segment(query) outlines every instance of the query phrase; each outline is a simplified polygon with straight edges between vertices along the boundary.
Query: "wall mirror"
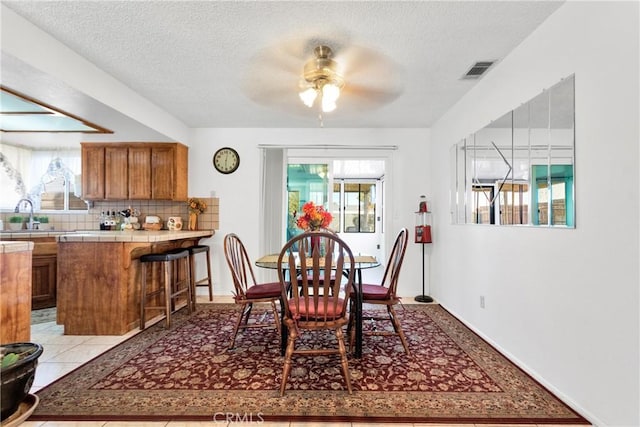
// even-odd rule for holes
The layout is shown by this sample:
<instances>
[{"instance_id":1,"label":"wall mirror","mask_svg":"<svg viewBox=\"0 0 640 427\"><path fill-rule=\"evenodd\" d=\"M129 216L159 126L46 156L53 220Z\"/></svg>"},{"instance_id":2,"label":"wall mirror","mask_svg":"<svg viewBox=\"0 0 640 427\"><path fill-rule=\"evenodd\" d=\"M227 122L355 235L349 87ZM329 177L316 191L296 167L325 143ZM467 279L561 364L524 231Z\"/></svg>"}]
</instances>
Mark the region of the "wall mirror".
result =
<instances>
[{"instance_id":1,"label":"wall mirror","mask_svg":"<svg viewBox=\"0 0 640 427\"><path fill-rule=\"evenodd\" d=\"M451 149L452 184L451 189L451 212L453 223L478 224L546 226L575 228L574 166L575 160L574 104L574 76L572 75L515 109L505 114L455 145Z\"/></svg>"}]
</instances>

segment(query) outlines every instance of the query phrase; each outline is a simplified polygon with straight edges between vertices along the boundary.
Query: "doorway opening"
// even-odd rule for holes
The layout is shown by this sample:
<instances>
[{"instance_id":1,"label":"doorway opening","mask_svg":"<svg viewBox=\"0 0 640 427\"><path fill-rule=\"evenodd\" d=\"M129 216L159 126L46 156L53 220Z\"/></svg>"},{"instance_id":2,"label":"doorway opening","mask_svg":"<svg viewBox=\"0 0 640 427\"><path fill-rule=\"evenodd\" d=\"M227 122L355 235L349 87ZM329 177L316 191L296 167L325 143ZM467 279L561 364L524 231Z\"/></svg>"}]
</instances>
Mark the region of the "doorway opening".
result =
<instances>
[{"instance_id":1,"label":"doorway opening","mask_svg":"<svg viewBox=\"0 0 640 427\"><path fill-rule=\"evenodd\" d=\"M286 189L287 211L286 240L302 232L296 225L296 217L306 202L310 201L323 206L332 214L333 218L330 228L337 233L347 243L354 253L372 255L379 259L384 259L384 229L383 225L384 209L384 191L385 159L319 159L289 158L287 162Z\"/></svg>"}]
</instances>

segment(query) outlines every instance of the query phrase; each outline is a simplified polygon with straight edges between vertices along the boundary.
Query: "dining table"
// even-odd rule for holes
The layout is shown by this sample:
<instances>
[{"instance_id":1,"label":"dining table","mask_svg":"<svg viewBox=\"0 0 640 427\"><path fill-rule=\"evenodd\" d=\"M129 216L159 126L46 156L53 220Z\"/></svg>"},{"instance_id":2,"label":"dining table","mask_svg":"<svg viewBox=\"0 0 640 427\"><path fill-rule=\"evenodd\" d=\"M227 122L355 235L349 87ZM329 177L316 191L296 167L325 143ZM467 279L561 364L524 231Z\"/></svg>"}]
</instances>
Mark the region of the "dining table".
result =
<instances>
[{"instance_id":1,"label":"dining table","mask_svg":"<svg viewBox=\"0 0 640 427\"><path fill-rule=\"evenodd\" d=\"M354 292L355 300L354 309L355 323L355 347L353 353L354 358L361 358L362 354L362 341L363 343L362 330L363 303L362 294L362 270L374 268L381 265L379 261L373 256L369 255L358 255L354 257L354 264L352 267L349 262L345 260L344 274L348 275L349 271L353 269L355 274ZM261 257L254 262L257 267L278 270L278 260L279 254L269 254ZM287 332L283 329L281 336L281 353L284 355L287 339ZM282 264L286 274L288 269L288 264ZM284 316L284 310L281 309L281 316ZM284 304L283 300L280 304Z\"/></svg>"}]
</instances>

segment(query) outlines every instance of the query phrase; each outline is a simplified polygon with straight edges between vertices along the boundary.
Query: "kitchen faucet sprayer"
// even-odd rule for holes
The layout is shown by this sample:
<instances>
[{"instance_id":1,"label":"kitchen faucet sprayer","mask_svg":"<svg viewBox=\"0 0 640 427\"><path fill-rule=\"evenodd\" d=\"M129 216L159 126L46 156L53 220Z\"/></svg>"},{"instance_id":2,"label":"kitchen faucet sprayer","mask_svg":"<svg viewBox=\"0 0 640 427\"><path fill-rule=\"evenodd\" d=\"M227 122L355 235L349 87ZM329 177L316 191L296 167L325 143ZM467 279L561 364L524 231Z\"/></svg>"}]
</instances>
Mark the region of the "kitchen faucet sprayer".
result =
<instances>
[{"instance_id":1,"label":"kitchen faucet sprayer","mask_svg":"<svg viewBox=\"0 0 640 427\"><path fill-rule=\"evenodd\" d=\"M34 224L33 218L34 210L33 203L30 199L26 198L24 198L19 200L14 210L15 213L19 213L20 206L23 201L26 205L28 203L30 207L30 211L28 229L31 230L33 229L33 222Z\"/></svg>"}]
</instances>

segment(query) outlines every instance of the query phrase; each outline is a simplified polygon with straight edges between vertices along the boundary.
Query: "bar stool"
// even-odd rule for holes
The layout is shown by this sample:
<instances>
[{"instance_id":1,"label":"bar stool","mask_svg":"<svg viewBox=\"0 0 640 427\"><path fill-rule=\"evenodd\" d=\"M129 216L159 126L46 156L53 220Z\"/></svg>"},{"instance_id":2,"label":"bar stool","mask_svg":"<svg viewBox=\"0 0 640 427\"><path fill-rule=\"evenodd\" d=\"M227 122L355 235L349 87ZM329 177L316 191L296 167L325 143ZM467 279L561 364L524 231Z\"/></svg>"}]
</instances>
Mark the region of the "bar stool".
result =
<instances>
[{"instance_id":1,"label":"bar stool","mask_svg":"<svg viewBox=\"0 0 640 427\"><path fill-rule=\"evenodd\" d=\"M209 293L209 301L213 301L213 288L211 271L210 248L208 245L193 245L195 246L188 247L191 276L192 297L193 309L195 310L197 296L196 291L197 287L201 287L205 286L208 287ZM203 252L206 256L207 270L207 276L197 280L196 279L195 256Z\"/></svg>"},{"instance_id":2,"label":"bar stool","mask_svg":"<svg viewBox=\"0 0 640 427\"><path fill-rule=\"evenodd\" d=\"M165 312L166 328L169 328L171 323L171 314L176 311L176 301L179 296L186 294L187 306L190 315L192 311L193 303L189 257L189 251L185 249L178 249L161 253L144 255L140 257L141 269L140 329L145 330L145 314L146 310L160 310ZM162 263L163 271L163 286L152 292L147 292L147 266L157 262ZM164 305L147 306L147 299L160 294L164 294ZM183 261L186 274L184 279L180 280L179 275L175 274L174 262Z\"/></svg>"}]
</instances>

